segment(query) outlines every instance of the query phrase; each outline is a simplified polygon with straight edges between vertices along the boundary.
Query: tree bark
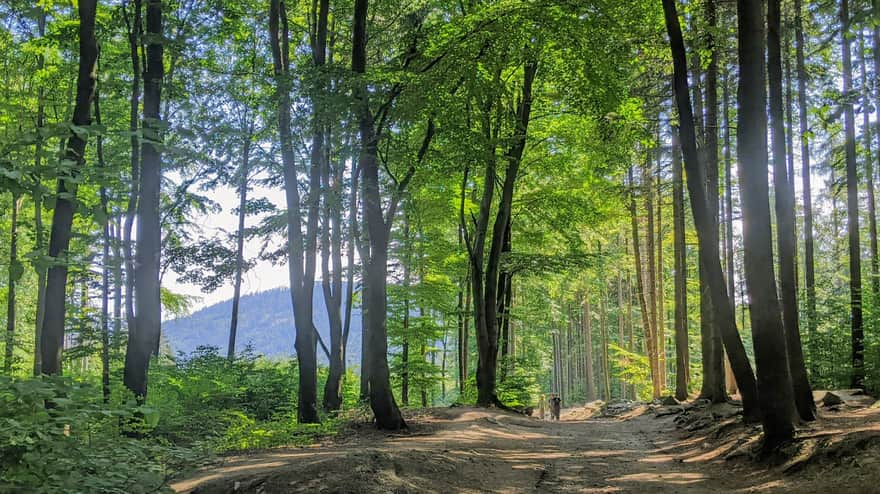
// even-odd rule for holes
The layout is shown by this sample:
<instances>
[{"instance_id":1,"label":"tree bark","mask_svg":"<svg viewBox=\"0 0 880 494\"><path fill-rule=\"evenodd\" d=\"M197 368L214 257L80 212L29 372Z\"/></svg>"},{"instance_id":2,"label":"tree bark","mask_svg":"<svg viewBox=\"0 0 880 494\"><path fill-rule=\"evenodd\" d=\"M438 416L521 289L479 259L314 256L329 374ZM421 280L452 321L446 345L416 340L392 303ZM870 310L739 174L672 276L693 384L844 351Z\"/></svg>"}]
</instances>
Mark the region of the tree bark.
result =
<instances>
[{"instance_id":1,"label":"tree bark","mask_svg":"<svg viewBox=\"0 0 880 494\"><path fill-rule=\"evenodd\" d=\"M802 420L810 421L815 419L815 404L808 378L801 346L797 294L797 281L795 253L797 249L795 226L795 206L794 191L788 177L786 154L783 96L781 0L769 0L767 17L768 33L767 38L768 50L769 104L772 140L773 172L777 226L777 244L779 264L780 292L784 333L788 355L788 361L796 408Z\"/></svg>"},{"instance_id":2,"label":"tree bark","mask_svg":"<svg viewBox=\"0 0 880 494\"><path fill-rule=\"evenodd\" d=\"M37 276L37 293L35 327L33 375L38 377L42 372L41 339L45 305L45 289L47 269L39 263L35 263L35 269ZM42 170L43 139L39 131L44 127L45 109L45 89L41 84L37 90L36 142L35 147L34 163L37 174L41 176ZM45 252L44 235L42 217L43 202L42 194L34 194L35 245L33 250L43 256ZM38 20L38 34L41 39L45 36L47 14L45 9L40 9ZM45 65L45 56L41 53L38 57L38 70L42 71Z\"/></svg>"},{"instance_id":3,"label":"tree bark","mask_svg":"<svg viewBox=\"0 0 880 494\"><path fill-rule=\"evenodd\" d=\"M656 288L657 310L658 317L657 322L657 349L659 378L661 393L666 392L667 382L666 339L665 289L663 255L663 236L662 209L663 197L661 183L662 168L658 151L656 182L657 202L656 219L657 227L656 238L657 260Z\"/></svg>"},{"instance_id":4,"label":"tree bark","mask_svg":"<svg viewBox=\"0 0 880 494\"><path fill-rule=\"evenodd\" d=\"M301 226L301 216L303 204L299 189L300 185L297 175L291 125L291 100L290 93L292 86L289 56L289 33L286 7L282 0L272 0L270 4L269 27L270 41L276 85L276 102L287 208L288 252L288 271L295 326L295 345L299 371L299 383L297 418L299 423L318 423L317 396L317 340L313 320L313 306L312 302L314 287L316 237L319 193L320 162L323 152L323 134L316 130L313 136L309 177L309 196L307 200L307 223L305 236Z\"/></svg>"},{"instance_id":5,"label":"tree bark","mask_svg":"<svg viewBox=\"0 0 880 494\"><path fill-rule=\"evenodd\" d=\"M85 140L80 134L73 133L68 137L64 161L70 166L66 176L62 176L58 181L57 189L58 195L53 213L48 255L56 262L49 269L47 274L44 318L41 335L41 350L42 372L51 375L61 373L61 361L63 345L68 271L67 251L71 237L74 212L74 201L68 196L76 194L76 181L84 164ZM88 126L91 122L91 109L96 83L96 65L98 49L95 33L96 0L80 0L78 7L79 24L79 62L76 97L72 122L75 126Z\"/></svg>"},{"instance_id":6,"label":"tree bark","mask_svg":"<svg viewBox=\"0 0 880 494\"><path fill-rule=\"evenodd\" d=\"M592 401L596 400L595 382L592 349L592 317L589 292L585 290L582 309L583 311L582 323L585 336L584 349L585 371L585 396L587 401Z\"/></svg>"},{"instance_id":7,"label":"tree bark","mask_svg":"<svg viewBox=\"0 0 880 494\"><path fill-rule=\"evenodd\" d=\"M859 39L860 64L862 84L861 100L863 111L862 135L864 140L865 158L865 174L869 230L870 272L872 307L880 307L880 258L878 258L878 249L874 171L872 149L872 137L869 107L871 108L869 81L867 73L868 60L865 48L864 36L860 32ZM876 322L877 318L875 314L872 318Z\"/></svg>"},{"instance_id":8,"label":"tree bark","mask_svg":"<svg viewBox=\"0 0 880 494\"><path fill-rule=\"evenodd\" d=\"M657 304L657 294L655 244L655 233L653 187L650 158L648 159L642 173L642 186L647 217L646 246L646 267L645 294L650 320L650 332L646 332L647 346L651 369L651 376L654 400L660 398L662 391L661 374L658 349L659 345L659 335Z\"/></svg>"},{"instance_id":9,"label":"tree bark","mask_svg":"<svg viewBox=\"0 0 880 494\"><path fill-rule=\"evenodd\" d=\"M497 176L494 154L487 166L486 178L475 240L470 250L474 292L475 324L478 346L477 384L478 392L477 404L483 406L502 405L496 394L496 382L499 341L498 319L495 314L498 304L498 288L501 254L504 243L504 236L511 213L512 199L520 165L525 147L531 111L533 85L537 71L537 62L532 61L525 64L523 71L524 77L516 113L517 117L512 143L506 154L507 166L493 228L484 273L483 266L484 252L494 190L494 183ZM484 124L484 133L491 138L490 124L487 120Z\"/></svg>"},{"instance_id":10,"label":"tree bark","mask_svg":"<svg viewBox=\"0 0 880 494\"><path fill-rule=\"evenodd\" d=\"M687 267L685 235L683 177L680 146L677 129L674 128L672 142L673 204L674 242L674 283L676 362L676 384L675 397L680 401L686 400L689 395L690 369L687 300Z\"/></svg>"},{"instance_id":11,"label":"tree bark","mask_svg":"<svg viewBox=\"0 0 880 494\"><path fill-rule=\"evenodd\" d=\"M110 217L108 213L109 196L106 186L102 185L99 190L100 204L103 213L102 228L102 269L101 310L100 317L102 394L104 403L108 403L110 398L110 345L109 322L110 270L113 263L110 253L111 243ZM103 140L103 135L99 134L96 139L97 143L97 156L99 165L102 169L107 167L104 157ZM95 124L101 126L100 95L96 87L94 101Z\"/></svg>"},{"instance_id":12,"label":"tree bark","mask_svg":"<svg viewBox=\"0 0 880 494\"><path fill-rule=\"evenodd\" d=\"M4 371L5 375L11 375L13 371L16 322L16 284L22 273L23 268L18 259L17 249L18 243L18 214L20 209L21 197L17 192L12 193L12 208L10 222L10 236L7 299L7 313L4 364Z\"/></svg>"},{"instance_id":13,"label":"tree bark","mask_svg":"<svg viewBox=\"0 0 880 494\"><path fill-rule=\"evenodd\" d=\"M122 248L124 254L125 276L125 302L126 324L130 332L135 326L134 296L135 270L132 236L133 227L137 211L138 196L140 192L140 166L141 151L140 146L141 138L138 134L140 114L140 86L142 74L141 61L139 50L141 41L142 19L142 0L132 0L132 16L130 21L126 9L123 10L127 25L127 32L129 44L129 52L132 68L132 78L129 103L129 129L132 134L130 138L130 178L131 182L123 230Z\"/></svg>"},{"instance_id":14,"label":"tree bark","mask_svg":"<svg viewBox=\"0 0 880 494\"><path fill-rule=\"evenodd\" d=\"M239 200L238 223L236 238L236 259L235 274L230 323L229 337L227 351L227 358L230 362L234 360L237 334L242 281L244 268L244 248L246 217L247 197L250 167L250 155L252 131L249 123L248 128L242 144L242 161L238 171L239 175Z\"/></svg>"},{"instance_id":15,"label":"tree bark","mask_svg":"<svg viewBox=\"0 0 880 494\"><path fill-rule=\"evenodd\" d=\"M772 251L772 240L769 198L767 155L766 75L764 61L765 41L763 7L761 0L738 0L738 50L740 73L738 92L739 105L737 146L739 163L743 218L743 235L745 278L750 302L750 315L757 371L757 384L761 407L765 450L769 450L792 439L794 430L792 420L795 415L793 394L787 356L785 331L777 297Z\"/></svg>"},{"instance_id":16,"label":"tree bark","mask_svg":"<svg viewBox=\"0 0 880 494\"><path fill-rule=\"evenodd\" d=\"M729 111L730 105L729 82L729 74L726 70L723 80L723 99L722 106L723 110L724 142L724 163L725 185L724 196L725 206L724 210L726 231L725 236L725 253L727 289L729 297L729 302L734 312L736 311L735 268L733 229L733 205L732 154L732 146ZM724 360L726 392L730 395L736 394L738 390L729 359L725 354Z\"/></svg>"},{"instance_id":17,"label":"tree bark","mask_svg":"<svg viewBox=\"0 0 880 494\"><path fill-rule=\"evenodd\" d=\"M680 134L688 187L692 205L691 209L697 229L698 247L702 254L700 263L707 276L711 299L725 302L714 304L717 323L740 389L746 420L754 420L759 413L758 396L754 375L736 326L735 317L731 306L727 303L728 297L723 277L717 243L713 244L710 239L712 218L707 214L707 199L704 184L703 168L700 164L696 143L696 131L688 88L686 54L674 0L663 0L666 27L669 35L674 67L674 84L677 107L681 123Z\"/></svg>"},{"instance_id":18,"label":"tree bark","mask_svg":"<svg viewBox=\"0 0 880 494\"><path fill-rule=\"evenodd\" d=\"M124 366L124 384L141 400L145 400L147 394L148 372L151 355L158 348L161 328L160 275L161 232L160 211L162 125L160 118L161 93L164 74L162 0L148 0L146 7L146 32L150 39L146 48L146 70L144 74L143 129L140 164L140 189L137 207L137 248L135 256L135 326L129 329L129 337Z\"/></svg>"},{"instance_id":19,"label":"tree bark","mask_svg":"<svg viewBox=\"0 0 880 494\"><path fill-rule=\"evenodd\" d=\"M865 377L864 362L864 336L863 325L859 219L858 174L856 159L855 122L852 98L852 73L849 0L841 0L840 9L842 55L843 104L845 139L846 180L847 188L847 223L849 247L850 308L851 336L851 363L852 367L851 387L863 390Z\"/></svg>"},{"instance_id":20,"label":"tree bark","mask_svg":"<svg viewBox=\"0 0 880 494\"><path fill-rule=\"evenodd\" d=\"M707 0L705 5L708 30L705 38L706 48L710 53L710 59L706 77L706 124L703 130L705 141L705 180L704 185L706 192L709 217L711 221L709 235L713 246L719 245L720 238L718 212L719 208L718 173L718 155L717 80L719 57L719 51L716 46L714 33L717 28L717 8L715 0ZM700 268L701 290L700 306L701 322L701 342L703 354L703 382L700 397L715 403L723 402L727 399L724 386L723 345L720 339L719 325L708 285L705 279L709 274Z\"/></svg>"},{"instance_id":21,"label":"tree bark","mask_svg":"<svg viewBox=\"0 0 880 494\"><path fill-rule=\"evenodd\" d=\"M354 91L354 114L358 117L360 138L360 151L359 160L362 176L363 214L369 239L369 257L365 260L364 287L364 304L366 308L365 327L368 327L368 345L369 391L370 403L379 429L396 430L407 427L391 391L387 358L386 284L389 226L394 219L393 209L397 205L391 204L386 225L380 191L378 163L378 135L375 128L374 118L369 105L369 95L365 81L360 81ZM368 0L355 0L354 11L352 54L352 72L362 75L366 72L366 56Z\"/></svg>"},{"instance_id":22,"label":"tree bark","mask_svg":"<svg viewBox=\"0 0 880 494\"><path fill-rule=\"evenodd\" d=\"M814 242L810 155L807 98L805 58L805 38L803 30L803 19L804 11L801 0L794 0L795 20L796 66L798 89L799 132L804 220L804 275L806 302L805 321L807 325L807 337L811 368L811 373L814 379L818 378L817 351L817 319L815 281Z\"/></svg>"}]
</instances>

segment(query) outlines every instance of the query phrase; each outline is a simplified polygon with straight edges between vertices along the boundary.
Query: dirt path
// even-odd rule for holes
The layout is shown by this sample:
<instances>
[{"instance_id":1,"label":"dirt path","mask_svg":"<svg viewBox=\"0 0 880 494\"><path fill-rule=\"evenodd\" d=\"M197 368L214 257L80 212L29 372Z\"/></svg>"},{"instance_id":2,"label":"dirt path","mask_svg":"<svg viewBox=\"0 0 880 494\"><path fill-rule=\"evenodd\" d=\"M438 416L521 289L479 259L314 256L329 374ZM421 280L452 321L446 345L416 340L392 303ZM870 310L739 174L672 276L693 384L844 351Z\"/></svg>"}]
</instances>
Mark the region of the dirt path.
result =
<instances>
[{"instance_id":1,"label":"dirt path","mask_svg":"<svg viewBox=\"0 0 880 494\"><path fill-rule=\"evenodd\" d=\"M508 493L557 492L615 493L808 492L818 487L785 483L748 465L725 462L720 452L701 441L684 439L675 429L671 417L658 417L640 410L621 417L583 419L583 411L566 411L561 422L550 422L492 410L464 408L433 409L411 419L412 429L408 435L389 435L366 429L334 443L308 448L272 451L253 455L226 458L224 462L172 486L177 492L212 493L285 493L289 492L364 493L467 493L500 492ZM850 484L835 484L835 492L878 492L860 489L863 479Z\"/></svg>"}]
</instances>

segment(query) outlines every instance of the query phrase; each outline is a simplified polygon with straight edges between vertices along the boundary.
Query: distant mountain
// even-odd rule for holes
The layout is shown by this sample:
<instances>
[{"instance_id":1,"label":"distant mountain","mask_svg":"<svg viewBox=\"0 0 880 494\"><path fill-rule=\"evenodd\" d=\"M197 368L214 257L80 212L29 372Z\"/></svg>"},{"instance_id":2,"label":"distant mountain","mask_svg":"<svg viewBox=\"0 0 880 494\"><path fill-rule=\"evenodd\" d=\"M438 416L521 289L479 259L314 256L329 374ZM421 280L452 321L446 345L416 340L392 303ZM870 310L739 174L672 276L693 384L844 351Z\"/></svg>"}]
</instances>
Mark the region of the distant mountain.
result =
<instances>
[{"instance_id":1,"label":"distant mountain","mask_svg":"<svg viewBox=\"0 0 880 494\"><path fill-rule=\"evenodd\" d=\"M240 297L239 320L236 345L237 352L250 343L256 353L269 357L285 357L295 355L294 340L294 323L289 288L279 288ZM173 353L182 352L187 354L203 345L219 347L222 354L226 353L228 342L231 311L231 299L200 310L188 316L161 323L163 336L170 346ZM361 349L361 315L359 307L354 306L347 350L348 365L359 365ZM320 283L316 283L313 300L314 322L323 340L329 345L329 324ZM319 345L318 350L319 361L326 363L327 359Z\"/></svg>"}]
</instances>

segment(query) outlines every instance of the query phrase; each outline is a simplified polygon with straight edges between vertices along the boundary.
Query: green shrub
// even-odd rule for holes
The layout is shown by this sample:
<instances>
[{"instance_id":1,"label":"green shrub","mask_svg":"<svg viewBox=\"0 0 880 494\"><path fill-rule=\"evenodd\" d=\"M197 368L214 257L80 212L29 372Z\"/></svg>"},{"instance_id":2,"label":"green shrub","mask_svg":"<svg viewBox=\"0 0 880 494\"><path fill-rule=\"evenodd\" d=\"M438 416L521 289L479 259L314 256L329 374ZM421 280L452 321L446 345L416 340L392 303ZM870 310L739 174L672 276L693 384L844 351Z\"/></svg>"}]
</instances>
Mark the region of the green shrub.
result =
<instances>
[{"instance_id":1,"label":"green shrub","mask_svg":"<svg viewBox=\"0 0 880 494\"><path fill-rule=\"evenodd\" d=\"M182 464L192 462L195 457L189 450L171 447L153 439L137 439L123 435L123 428L146 427L143 418L156 416L151 409L129 405L111 405L103 403L99 388L60 377L32 379L16 379L0 376L0 488L0 492L62 493L139 493L167 491L167 479Z\"/></svg>"}]
</instances>

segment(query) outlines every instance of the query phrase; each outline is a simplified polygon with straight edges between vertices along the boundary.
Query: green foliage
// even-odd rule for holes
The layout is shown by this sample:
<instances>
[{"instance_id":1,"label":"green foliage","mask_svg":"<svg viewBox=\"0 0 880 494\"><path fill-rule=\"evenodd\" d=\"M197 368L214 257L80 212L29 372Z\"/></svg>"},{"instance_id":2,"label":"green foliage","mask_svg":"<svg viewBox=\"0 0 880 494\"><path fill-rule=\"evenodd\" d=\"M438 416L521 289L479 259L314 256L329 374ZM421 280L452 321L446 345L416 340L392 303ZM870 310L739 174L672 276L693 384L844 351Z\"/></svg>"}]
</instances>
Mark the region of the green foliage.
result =
<instances>
[{"instance_id":1,"label":"green foliage","mask_svg":"<svg viewBox=\"0 0 880 494\"><path fill-rule=\"evenodd\" d=\"M159 419L151 434L174 444L182 444L213 452L219 452L289 445L302 445L312 443L316 438L334 434L340 424L340 419L329 417L321 425L297 424L295 384L298 378L296 360L269 360L255 355L248 347L231 362L219 354L216 347L200 347L193 353L174 362L165 362L154 367L151 373L150 401L158 412ZM356 391L346 386L345 405L354 408ZM358 380L350 374L345 382L354 384Z\"/></svg>"},{"instance_id":2,"label":"green foliage","mask_svg":"<svg viewBox=\"0 0 880 494\"><path fill-rule=\"evenodd\" d=\"M503 377L498 384L497 389L498 397L505 405L518 408L531 406L537 402L541 393L541 389L538 378L542 371L541 362L527 356L525 357L500 359L499 366L502 370Z\"/></svg>"},{"instance_id":3,"label":"green foliage","mask_svg":"<svg viewBox=\"0 0 880 494\"><path fill-rule=\"evenodd\" d=\"M169 475L198 458L191 450L170 445L154 437L138 439L125 434L135 429L149 430L145 417L151 417L151 409L128 404L116 405L104 403L98 388L66 378L15 379L0 375L0 492L140 493L166 491Z\"/></svg>"},{"instance_id":4,"label":"green foliage","mask_svg":"<svg viewBox=\"0 0 880 494\"><path fill-rule=\"evenodd\" d=\"M647 356L629 351L615 344L609 345L610 357L612 359L615 375L624 380L634 388L638 399L645 400L650 400L652 397L652 386L650 372L650 364Z\"/></svg>"}]
</instances>

